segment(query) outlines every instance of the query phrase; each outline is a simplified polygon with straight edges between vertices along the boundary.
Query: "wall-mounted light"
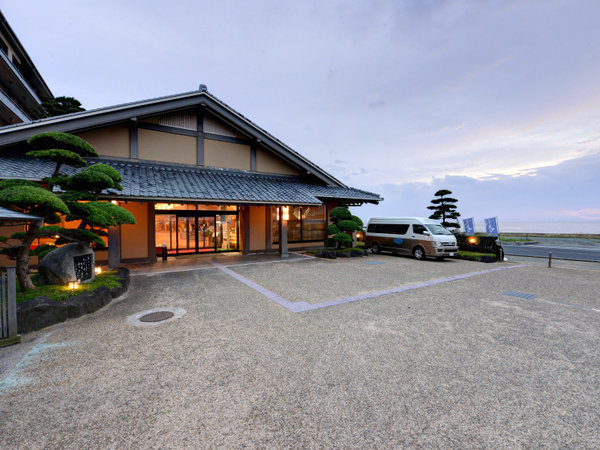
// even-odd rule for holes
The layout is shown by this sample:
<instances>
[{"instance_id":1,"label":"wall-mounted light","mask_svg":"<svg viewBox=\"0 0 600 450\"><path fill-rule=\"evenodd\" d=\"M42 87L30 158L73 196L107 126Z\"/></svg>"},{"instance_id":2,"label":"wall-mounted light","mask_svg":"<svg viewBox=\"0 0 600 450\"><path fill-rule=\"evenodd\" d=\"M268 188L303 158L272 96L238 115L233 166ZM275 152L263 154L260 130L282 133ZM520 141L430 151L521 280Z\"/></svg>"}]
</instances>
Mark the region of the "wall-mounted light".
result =
<instances>
[{"instance_id":1,"label":"wall-mounted light","mask_svg":"<svg viewBox=\"0 0 600 450\"><path fill-rule=\"evenodd\" d=\"M289 206L283 206L282 209L282 220L284 221L288 221L289 219Z\"/></svg>"},{"instance_id":2,"label":"wall-mounted light","mask_svg":"<svg viewBox=\"0 0 600 450\"><path fill-rule=\"evenodd\" d=\"M116 200L111 200L111 203L114 205L118 205L118 201Z\"/></svg>"}]
</instances>

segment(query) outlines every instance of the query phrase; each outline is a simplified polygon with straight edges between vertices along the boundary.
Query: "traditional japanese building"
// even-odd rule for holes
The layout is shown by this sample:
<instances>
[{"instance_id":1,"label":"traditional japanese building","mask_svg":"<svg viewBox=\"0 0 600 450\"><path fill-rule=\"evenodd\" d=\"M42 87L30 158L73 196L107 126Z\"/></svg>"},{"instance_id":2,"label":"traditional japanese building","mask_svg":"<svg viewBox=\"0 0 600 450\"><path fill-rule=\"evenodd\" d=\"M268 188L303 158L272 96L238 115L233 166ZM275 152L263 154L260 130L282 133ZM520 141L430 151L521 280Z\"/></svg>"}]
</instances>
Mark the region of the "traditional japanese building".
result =
<instances>
[{"instance_id":1,"label":"traditional japanese building","mask_svg":"<svg viewBox=\"0 0 600 450\"><path fill-rule=\"evenodd\" d=\"M287 207L287 238L290 249L323 245L330 209L338 205L357 205L382 201L377 194L349 187L217 98L201 85L200 90L28 122L0 128L0 178L22 178L38 181L52 173L55 164L24 156L28 148L26 141L35 134L48 131L60 131L78 135L96 148L101 158L88 158L88 164L99 162L115 167L123 177L123 191L106 194L105 200L116 202L134 214L137 225L125 225L109 230L108 251L97 252L96 259L112 263L154 261L164 245L169 255L232 251L251 252L277 251L279 245L280 207Z\"/></svg>"}]
</instances>

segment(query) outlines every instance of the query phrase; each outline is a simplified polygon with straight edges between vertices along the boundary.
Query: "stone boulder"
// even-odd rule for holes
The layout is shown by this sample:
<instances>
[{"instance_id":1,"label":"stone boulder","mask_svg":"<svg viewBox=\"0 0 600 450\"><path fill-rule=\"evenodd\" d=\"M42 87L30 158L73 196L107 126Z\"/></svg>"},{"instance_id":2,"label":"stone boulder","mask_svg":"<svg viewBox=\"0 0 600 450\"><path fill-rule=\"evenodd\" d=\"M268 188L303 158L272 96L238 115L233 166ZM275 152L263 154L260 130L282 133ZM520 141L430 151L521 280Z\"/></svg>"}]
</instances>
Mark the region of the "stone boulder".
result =
<instances>
[{"instance_id":1,"label":"stone boulder","mask_svg":"<svg viewBox=\"0 0 600 450\"><path fill-rule=\"evenodd\" d=\"M93 251L88 245L81 243L73 243L57 248L46 255L38 266L39 280L39 284L60 284L64 285L68 283L79 279L83 282L88 282L94 279L95 275L94 270L95 264ZM91 277L86 278L87 274Z\"/></svg>"},{"instance_id":2,"label":"stone boulder","mask_svg":"<svg viewBox=\"0 0 600 450\"><path fill-rule=\"evenodd\" d=\"M68 316L68 307L63 303L56 302L44 296L40 296L26 302L17 304L17 327L19 333L28 333L43 327L49 326L66 320Z\"/></svg>"}]
</instances>

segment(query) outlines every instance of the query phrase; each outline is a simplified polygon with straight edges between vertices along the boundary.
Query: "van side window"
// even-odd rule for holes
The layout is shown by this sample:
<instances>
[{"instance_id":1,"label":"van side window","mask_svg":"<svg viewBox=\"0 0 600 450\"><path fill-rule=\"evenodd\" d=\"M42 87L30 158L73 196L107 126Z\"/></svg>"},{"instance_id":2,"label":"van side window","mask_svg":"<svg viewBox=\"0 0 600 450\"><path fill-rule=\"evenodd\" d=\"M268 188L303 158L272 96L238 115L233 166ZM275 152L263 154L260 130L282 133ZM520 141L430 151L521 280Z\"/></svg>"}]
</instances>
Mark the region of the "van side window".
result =
<instances>
[{"instance_id":1,"label":"van side window","mask_svg":"<svg viewBox=\"0 0 600 450\"><path fill-rule=\"evenodd\" d=\"M405 234L408 230L409 224L368 224L367 232L371 233L394 234Z\"/></svg>"},{"instance_id":2,"label":"van side window","mask_svg":"<svg viewBox=\"0 0 600 450\"><path fill-rule=\"evenodd\" d=\"M424 231L426 231L426 228L422 225L418 224L414 224L413 227L413 232L416 234L424 234Z\"/></svg>"}]
</instances>

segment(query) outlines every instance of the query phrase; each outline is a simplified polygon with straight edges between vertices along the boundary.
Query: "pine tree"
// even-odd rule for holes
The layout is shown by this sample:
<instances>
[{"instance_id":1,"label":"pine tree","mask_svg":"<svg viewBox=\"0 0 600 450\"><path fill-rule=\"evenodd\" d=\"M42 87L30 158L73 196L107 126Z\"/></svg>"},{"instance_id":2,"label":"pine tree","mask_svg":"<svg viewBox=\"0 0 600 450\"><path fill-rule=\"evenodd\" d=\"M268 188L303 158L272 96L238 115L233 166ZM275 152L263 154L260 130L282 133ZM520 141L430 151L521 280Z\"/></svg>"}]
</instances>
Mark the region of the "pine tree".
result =
<instances>
[{"instance_id":1,"label":"pine tree","mask_svg":"<svg viewBox=\"0 0 600 450\"><path fill-rule=\"evenodd\" d=\"M44 117L53 117L78 112L85 111L78 100L72 97L61 96L46 100L41 103L41 115Z\"/></svg>"},{"instance_id":2,"label":"pine tree","mask_svg":"<svg viewBox=\"0 0 600 450\"><path fill-rule=\"evenodd\" d=\"M347 206L339 206L332 209L330 213L330 219L333 223L327 227L327 235L334 235L326 240L326 246L330 246L337 245L338 248L352 246L353 238L349 233L362 229L363 223L359 217L352 215Z\"/></svg>"},{"instance_id":3,"label":"pine tree","mask_svg":"<svg viewBox=\"0 0 600 450\"><path fill-rule=\"evenodd\" d=\"M20 241L17 245L10 245L6 238L0 238L3 245L0 252L6 254L17 262L17 277L23 291L35 288L29 276L29 255L37 255L41 258L58 245L74 242L82 242L96 248L106 247L102 236L107 236L107 228L124 224L135 224L135 218L130 212L109 202L97 200L100 195L114 193L114 190L121 190L121 175L113 168L104 164L88 165L84 157L92 158L99 156L94 148L84 140L76 136L58 132L47 132L33 136L27 143L36 150L28 151L27 156L39 158L56 164L52 176L42 179L47 187L25 180L0 180L0 206L43 218L46 225L41 228L37 222L30 223L24 232L15 233L9 238ZM56 240L53 244L46 244L30 251L31 244L40 236ZM70 176L60 173L64 165L75 167L86 167L82 171ZM58 225L63 218L67 221L79 221L78 228L66 228ZM55 188L59 188L60 192L55 192Z\"/></svg>"},{"instance_id":4,"label":"pine tree","mask_svg":"<svg viewBox=\"0 0 600 450\"><path fill-rule=\"evenodd\" d=\"M457 220L460 214L457 210L456 204L458 200L451 197L446 197L453 192L442 188L433 194L438 198L435 198L431 201L432 205L427 207L430 210L434 211L432 215L429 216L430 219L441 220L441 224L445 227L450 228L460 228L460 225Z\"/></svg>"}]
</instances>

